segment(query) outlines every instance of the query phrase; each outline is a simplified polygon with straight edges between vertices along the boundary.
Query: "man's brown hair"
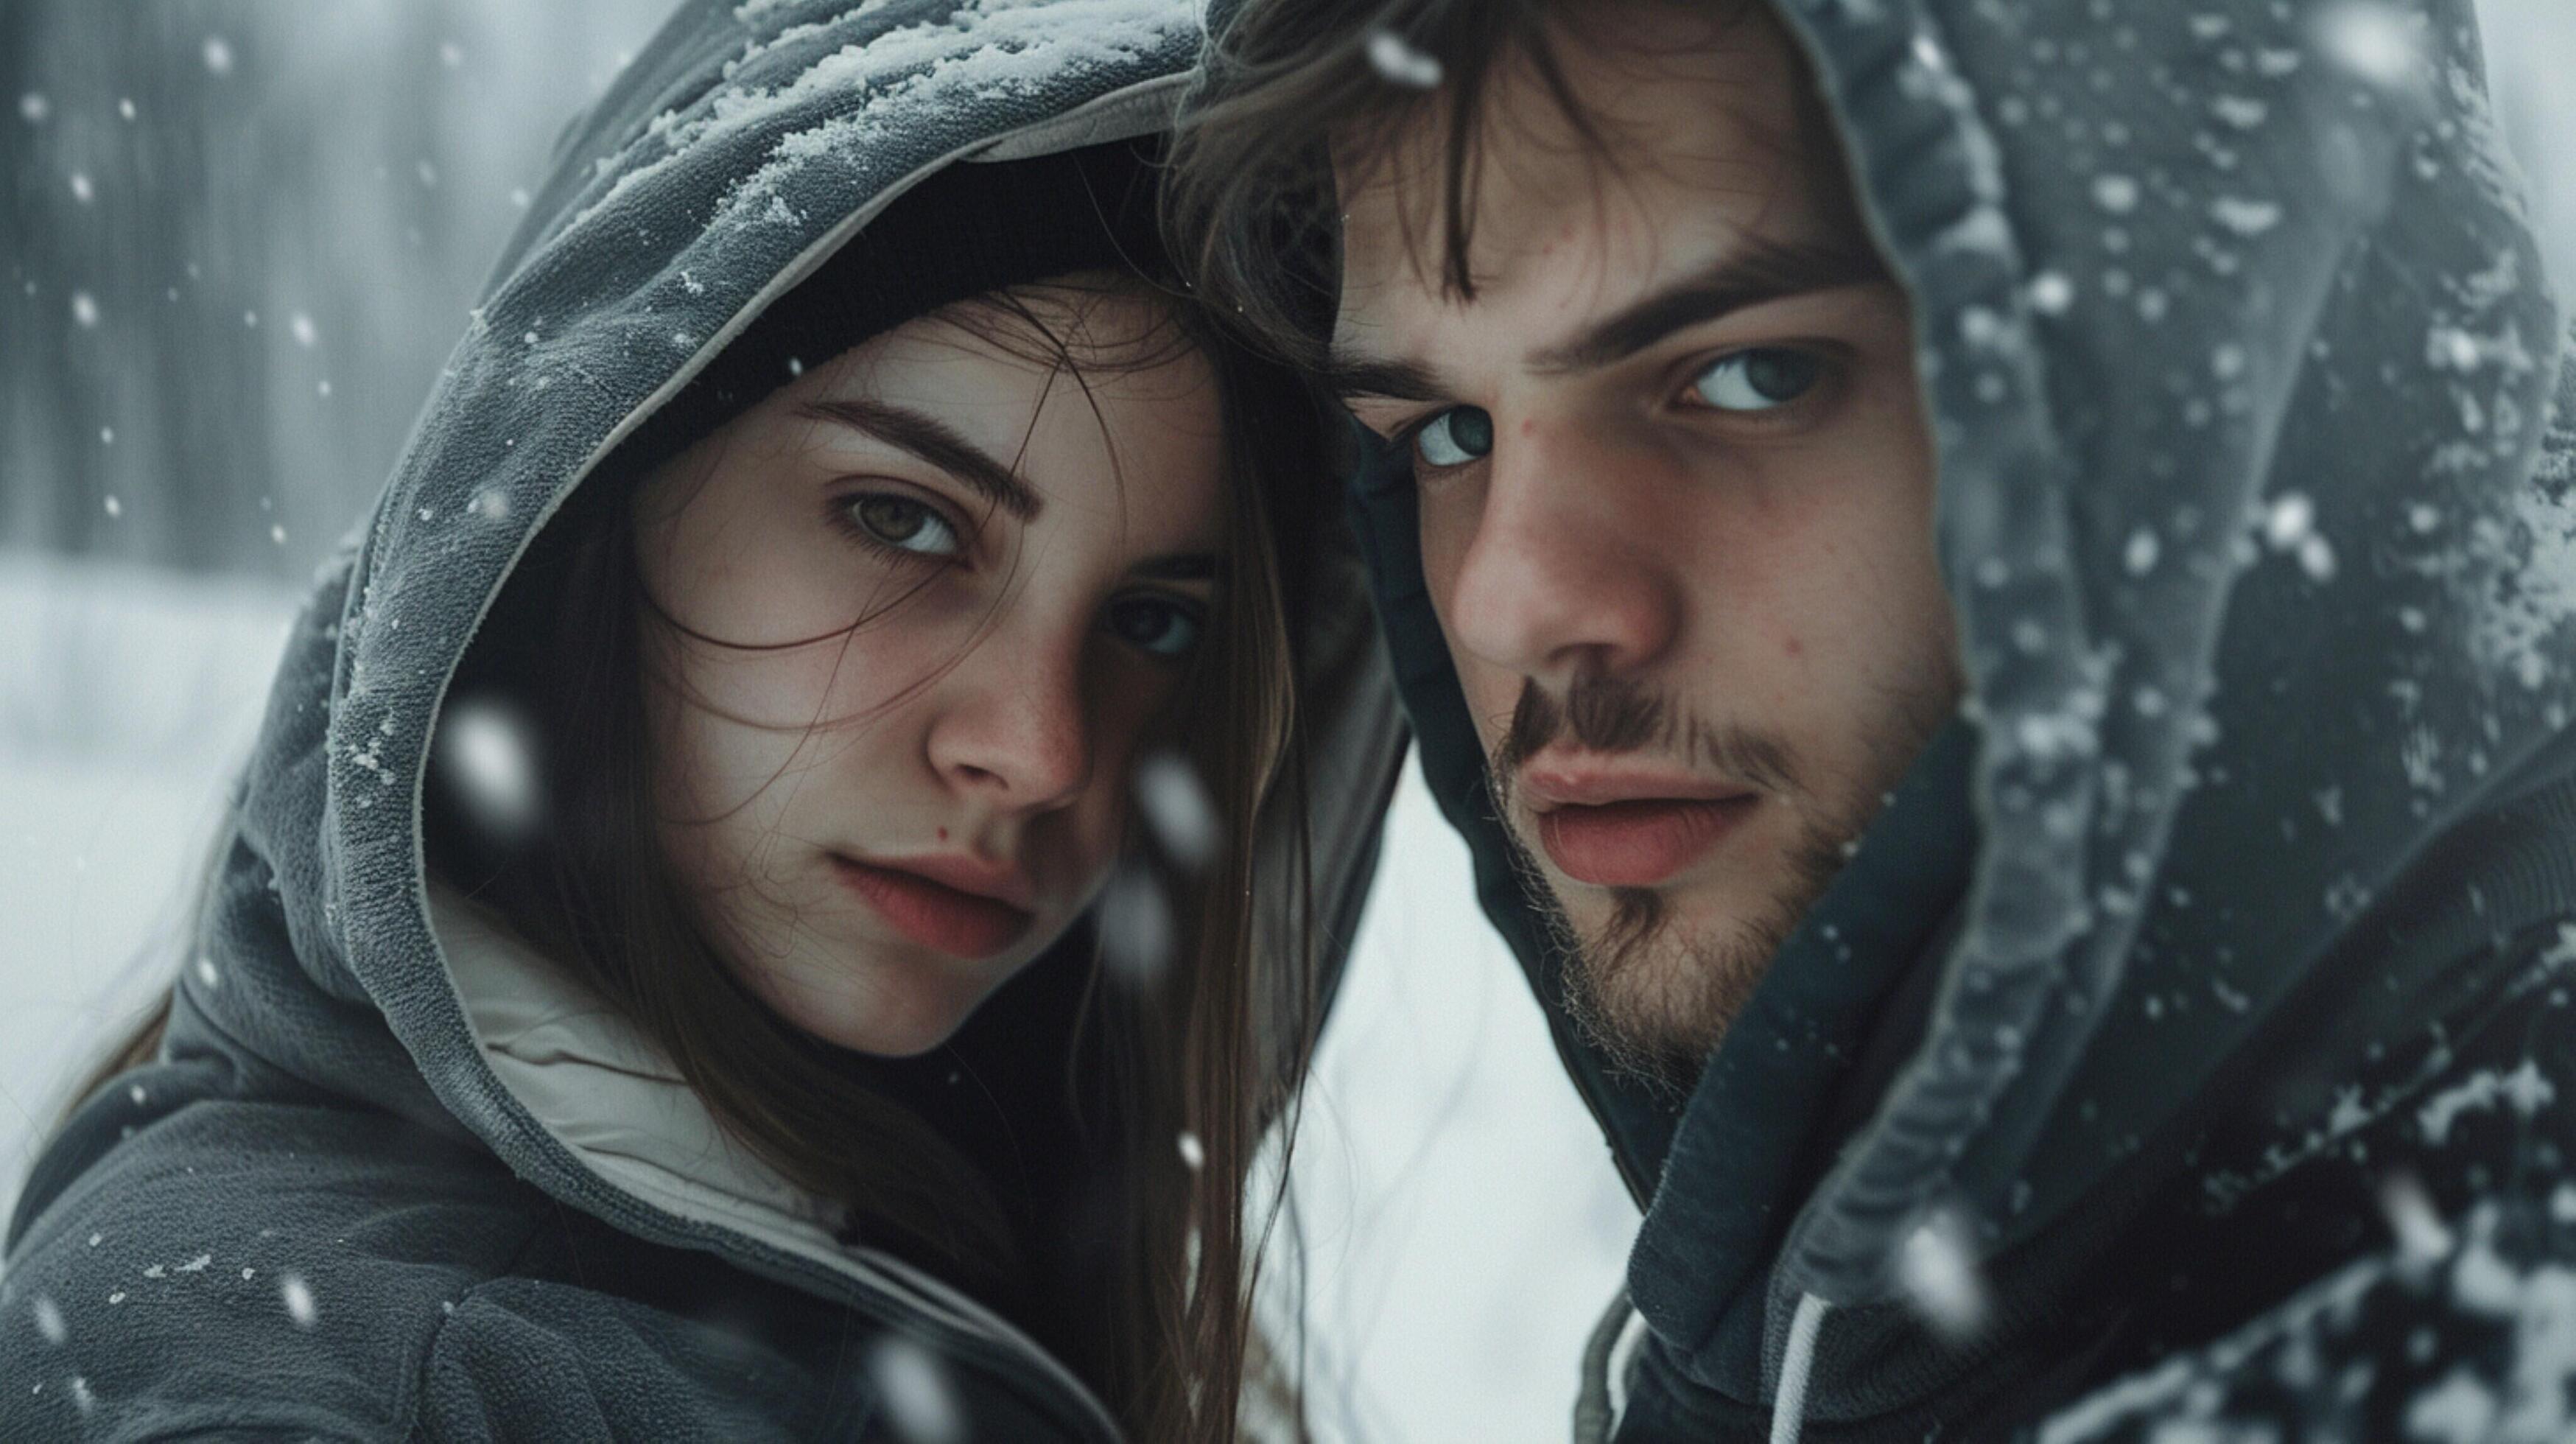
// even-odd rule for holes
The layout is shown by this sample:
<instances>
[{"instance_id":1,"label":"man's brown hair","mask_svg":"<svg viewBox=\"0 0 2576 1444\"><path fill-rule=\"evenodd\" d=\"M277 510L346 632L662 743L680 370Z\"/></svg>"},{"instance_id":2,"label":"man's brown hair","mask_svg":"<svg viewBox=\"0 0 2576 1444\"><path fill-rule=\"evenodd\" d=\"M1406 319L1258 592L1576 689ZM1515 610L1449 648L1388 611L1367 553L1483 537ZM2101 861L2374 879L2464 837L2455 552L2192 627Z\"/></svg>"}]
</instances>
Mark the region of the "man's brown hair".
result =
<instances>
[{"instance_id":1,"label":"man's brown hair","mask_svg":"<svg viewBox=\"0 0 2576 1444\"><path fill-rule=\"evenodd\" d=\"M1215 16L1202 78L1183 105L1165 198L1170 247L1210 304L1295 365L1318 370L1335 305L1338 197L1386 162L1400 132L1428 120L1438 126L1437 262L1439 283L1448 294L1471 299L1476 291L1469 264L1489 87L1508 65L1525 64L1581 144L1615 168L1612 139L1576 94L1560 61L1560 46L1602 39L1605 7L1554 0L1243 0ZM1829 118L1802 77L1798 139L1841 174ZM1715 31L1771 13L1753 0L1729 0L1703 9Z\"/></svg>"}]
</instances>

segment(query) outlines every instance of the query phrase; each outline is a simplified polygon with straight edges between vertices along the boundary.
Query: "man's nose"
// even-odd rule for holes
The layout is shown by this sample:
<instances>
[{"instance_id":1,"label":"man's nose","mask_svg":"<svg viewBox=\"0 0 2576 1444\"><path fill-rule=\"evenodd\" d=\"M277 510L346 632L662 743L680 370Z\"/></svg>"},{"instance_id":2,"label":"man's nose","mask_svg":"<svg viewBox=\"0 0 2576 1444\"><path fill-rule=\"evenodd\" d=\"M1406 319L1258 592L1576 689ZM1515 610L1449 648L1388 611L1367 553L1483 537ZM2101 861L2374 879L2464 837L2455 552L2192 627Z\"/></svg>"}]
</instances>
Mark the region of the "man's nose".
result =
<instances>
[{"instance_id":1,"label":"man's nose","mask_svg":"<svg viewBox=\"0 0 2576 1444\"><path fill-rule=\"evenodd\" d=\"M1663 559L1675 519L1670 506L1659 507L1653 459L1607 444L1578 422L1514 424L1507 431L1498 416L1498 441L1488 461L1483 496L1452 581L1445 612L1457 642L1486 663L1545 681L1564 682L1579 674L1624 675L1653 663L1673 645L1681 624L1682 600Z\"/></svg>"},{"instance_id":2,"label":"man's nose","mask_svg":"<svg viewBox=\"0 0 2576 1444\"><path fill-rule=\"evenodd\" d=\"M932 766L958 790L1015 811L1043 810L1068 804L1089 783L1094 761L1094 743L1083 674L1083 637L1059 626L1017 633L1007 627L992 633L963 657L941 684L942 705L927 742Z\"/></svg>"}]
</instances>

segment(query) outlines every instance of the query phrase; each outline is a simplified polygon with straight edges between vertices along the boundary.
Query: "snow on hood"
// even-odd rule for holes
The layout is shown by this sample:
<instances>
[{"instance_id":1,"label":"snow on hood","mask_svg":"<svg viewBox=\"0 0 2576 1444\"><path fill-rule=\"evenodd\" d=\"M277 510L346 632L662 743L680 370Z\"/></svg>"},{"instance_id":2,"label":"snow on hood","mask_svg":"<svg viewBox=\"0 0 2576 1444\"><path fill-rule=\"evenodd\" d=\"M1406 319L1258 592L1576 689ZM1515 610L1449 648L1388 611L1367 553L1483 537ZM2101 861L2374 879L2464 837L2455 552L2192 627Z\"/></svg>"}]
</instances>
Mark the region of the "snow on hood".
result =
<instances>
[{"instance_id":1,"label":"snow on hood","mask_svg":"<svg viewBox=\"0 0 2576 1444\"><path fill-rule=\"evenodd\" d=\"M2540 458L2562 343L2559 318L2486 97L2472 12L2454 0L2269 0L2130 10L1809 0L1790 5L1838 112L1871 213L1911 290L1942 465L1937 544L1959 619L1981 744L1971 787L1982 843L1927 1040L1800 1222L1784 1264L1788 1284L1841 1303L1885 1295L1899 1227L1936 1202L1966 1210L1993 1249L2027 1236L2188 1101L2443 830L2514 792L2516 771L2567 731L2576 684L2566 645L2576 610L2565 434Z\"/></svg>"},{"instance_id":2,"label":"snow on hood","mask_svg":"<svg viewBox=\"0 0 2576 1444\"><path fill-rule=\"evenodd\" d=\"M353 551L324 575L293 638L242 793L239 836L215 891L207 959L183 978L179 1015L334 1095L382 1106L421 1126L476 1136L525 1180L638 1236L722 1253L746 1267L929 1329L965 1356L1010 1355L1087 1401L1081 1387L985 1309L890 1259L836 1243L830 1226L739 1151L709 1146L703 1118L671 1111L671 1079L625 1037L578 1024L581 1010L528 985L528 962L451 896L433 922L420 821L433 720L461 657L520 556L592 469L758 316L920 178L952 162L1020 158L1160 131L1201 39L1191 0L745 0L689 0L560 145L554 174L510 244ZM1301 638L1319 753L1312 827L1341 852L1317 877L1325 917L1345 913L1366 885L1376 818L1400 740L1356 583ZM657 1109L678 1119L660 1140L637 1132ZM1092 1432L1115 1432L1087 1402Z\"/></svg>"},{"instance_id":3,"label":"snow on hood","mask_svg":"<svg viewBox=\"0 0 2576 1444\"><path fill-rule=\"evenodd\" d=\"M1992 0L1775 0L1816 71L1872 228L1913 298L1920 371L1940 461L1936 538L1971 692L1778 959L1680 1112L1622 1078L1565 1018L1558 961L1504 852L1471 727L1422 585L1401 456L1367 467L1356 494L1397 667L1436 796L1477 853L1480 894L1548 1008L1562 1055L1648 1210L1629 1274L1638 1309L1707 1385L1766 1398L1787 1300L1857 1305L1900 1297L1899 1258L1928 1222L1978 1262L2033 1236L2187 1106L2448 828L2522 789L2576 709L2576 433L2546 433L2561 327L2485 95L2474 23L2465 0L2227 0L2152 6ZM1820 1184L1799 1181L1853 1058L1888 1042L1876 1022L1909 1011L1919 1028ZM1919 1002L1882 1007L1910 979Z\"/></svg>"}]
</instances>

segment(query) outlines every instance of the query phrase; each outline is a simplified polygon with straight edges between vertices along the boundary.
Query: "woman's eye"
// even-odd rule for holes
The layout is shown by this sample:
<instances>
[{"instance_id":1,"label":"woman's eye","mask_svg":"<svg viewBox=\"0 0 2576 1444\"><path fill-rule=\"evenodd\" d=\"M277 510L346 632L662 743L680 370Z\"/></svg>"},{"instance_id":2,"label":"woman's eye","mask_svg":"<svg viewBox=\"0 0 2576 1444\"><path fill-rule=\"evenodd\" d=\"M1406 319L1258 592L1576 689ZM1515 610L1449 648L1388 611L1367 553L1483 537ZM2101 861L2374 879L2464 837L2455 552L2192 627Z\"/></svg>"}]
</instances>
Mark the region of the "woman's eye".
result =
<instances>
[{"instance_id":1,"label":"woman's eye","mask_svg":"<svg viewBox=\"0 0 2576 1444\"><path fill-rule=\"evenodd\" d=\"M1757 412L1779 408L1807 396L1823 378L1824 362L1810 352L1766 347L1734 352L1715 360L1694 378L1691 390L1706 405L1728 412Z\"/></svg>"},{"instance_id":2,"label":"woman's eye","mask_svg":"<svg viewBox=\"0 0 2576 1444\"><path fill-rule=\"evenodd\" d=\"M1137 597L1112 602L1107 614L1107 627L1119 639L1153 655L1170 659L1190 654L1197 644L1202 624L1197 611L1179 603L1161 598Z\"/></svg>"},{"instance_id":3,"label":"woman's eye","mask_svg":"<svg viewBox=\"0 0 2576 1444\"><path fill-rule=\"evenodd\" d=\"M864 495L849 506L849 514L871 538L895 549L927 556L948 557L957 555L962 548L954 528L937 510L920 501L897 495L879 493Z\"/></svg>"},{"instance_id":4,"label":"woman's eye","mask_svg":"<svg viewBox=\"0 0 2576 1444\"><path fill-rule=\"evenodd\" d=\"M1413 442L1416 455L1427 464L1444 468L1464 465L1489 454L1493 446L1493 423L1489 412L1477 407L1454 407L1437 415L1419 429Z\"/></svg>"}]
</instances>

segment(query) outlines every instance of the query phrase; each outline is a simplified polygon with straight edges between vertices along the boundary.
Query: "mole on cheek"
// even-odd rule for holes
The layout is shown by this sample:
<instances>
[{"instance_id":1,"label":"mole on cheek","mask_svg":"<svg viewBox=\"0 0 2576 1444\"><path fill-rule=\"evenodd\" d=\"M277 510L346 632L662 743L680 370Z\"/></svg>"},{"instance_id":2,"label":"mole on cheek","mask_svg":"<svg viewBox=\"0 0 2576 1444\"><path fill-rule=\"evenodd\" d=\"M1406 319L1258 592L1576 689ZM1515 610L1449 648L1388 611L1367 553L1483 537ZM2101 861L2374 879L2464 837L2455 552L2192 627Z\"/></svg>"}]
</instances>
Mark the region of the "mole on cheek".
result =
<instances>
[{"instance_id":1,"label":"mole on cheek","mask_svg":"<svg viewBox=\"0 0 2576 1444\"><path fill-rule=\"evenodd\" d=\"M1785 654L1792 659L1803 657L1803 644L1796 636L1786 636L1783 645Z\"/></svg>"}]
</instances>

